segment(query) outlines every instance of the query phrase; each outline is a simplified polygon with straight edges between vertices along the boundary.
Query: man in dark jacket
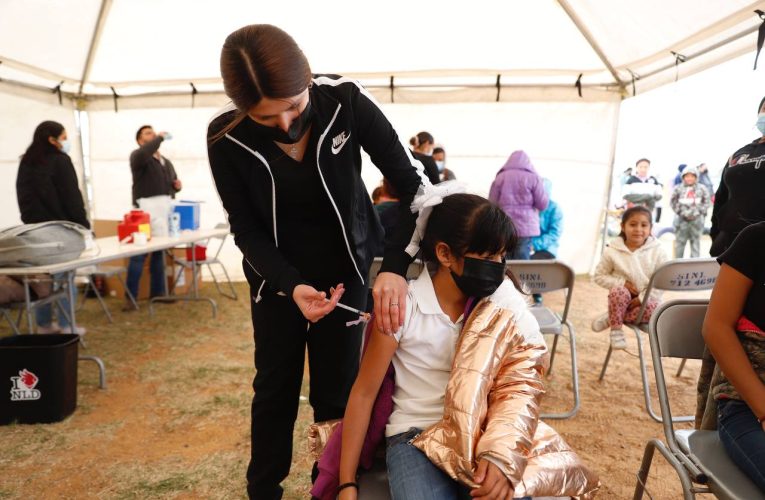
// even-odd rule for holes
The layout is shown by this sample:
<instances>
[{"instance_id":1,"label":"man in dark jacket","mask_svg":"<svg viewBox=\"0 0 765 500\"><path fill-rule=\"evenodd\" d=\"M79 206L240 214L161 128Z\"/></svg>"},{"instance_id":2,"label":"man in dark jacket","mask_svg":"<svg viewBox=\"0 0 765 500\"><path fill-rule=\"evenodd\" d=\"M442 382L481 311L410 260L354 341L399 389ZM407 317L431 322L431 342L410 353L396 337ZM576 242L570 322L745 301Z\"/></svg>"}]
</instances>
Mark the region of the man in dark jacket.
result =
<instances>
[{"instance_id":1,"label":"man in dark jacket","mask_svg":"<svg viewBox=\"0 0 765 500\"><path fill-rule=\"evenodd\" d=\"M177 192L181 190L182 185L170 160L160 154L159 149L162 142L171 138L170 134L166 132L156 133L150 125L144 125L137 130L136 138L139 148L133 151L130 156L130 165L133 179L132 192L132 200L135 207L138 199L164 195L174 197ZM163 251L151 253L150 272L151 278L150 297L166 295L166 287L163 257ZM127 287L134 297L138 298L138 290L146 254L131 257L128 268ZM132 302L128 301L125 310L133 310Z\"/></svg>"}]
</instances>

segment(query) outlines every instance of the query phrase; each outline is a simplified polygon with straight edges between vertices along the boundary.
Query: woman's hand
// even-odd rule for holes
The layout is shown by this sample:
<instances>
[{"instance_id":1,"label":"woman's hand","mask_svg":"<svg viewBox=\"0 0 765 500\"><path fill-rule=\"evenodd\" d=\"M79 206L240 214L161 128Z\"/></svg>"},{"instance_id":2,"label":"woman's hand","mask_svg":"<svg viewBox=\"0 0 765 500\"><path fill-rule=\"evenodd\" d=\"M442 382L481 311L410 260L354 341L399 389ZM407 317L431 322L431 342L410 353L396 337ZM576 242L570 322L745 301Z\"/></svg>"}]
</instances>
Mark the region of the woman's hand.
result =
<instances>
[{"instance_id":1,"label":"woman's hand","mask_svg":"<svg viewBox=\"0 0 765 500\"><path fill-rule=\"evenodd\" d=\"M387 335L391 335L397 332L404 322L405 317L407 290L407 285L406 281L402 276L389 272L383 272L378 274L373 287L374 311L378 329Z\"/></svg>"},{"instance_id":2,"label":"woman's hand","mask_svg":"<svg viewBox=\"0 0 765 500\"><path fill-rule=\"evenodd\" d=\"M331 295L329 299L326 298L326 293L318 291L310 285L300 284L294 288L292 296L296 304L305 318L314 323L321 319L335 309L336 306L344 292L343 284L340 284L331 290Z\"/></svg>"},{"instance_id":3,"label":"woman's hand","mask_svg":"<svg viewBox=\"0 0 765 500\"><path fill-rule=\"evenodd\" d=\"M514 492L511 483L498 467L493 463L485 459L480 460L474 479L474 480L481 485L478 489L473 489L470 493L472 497L481 500L512 500Z\"/></svg>"}]
</instances>

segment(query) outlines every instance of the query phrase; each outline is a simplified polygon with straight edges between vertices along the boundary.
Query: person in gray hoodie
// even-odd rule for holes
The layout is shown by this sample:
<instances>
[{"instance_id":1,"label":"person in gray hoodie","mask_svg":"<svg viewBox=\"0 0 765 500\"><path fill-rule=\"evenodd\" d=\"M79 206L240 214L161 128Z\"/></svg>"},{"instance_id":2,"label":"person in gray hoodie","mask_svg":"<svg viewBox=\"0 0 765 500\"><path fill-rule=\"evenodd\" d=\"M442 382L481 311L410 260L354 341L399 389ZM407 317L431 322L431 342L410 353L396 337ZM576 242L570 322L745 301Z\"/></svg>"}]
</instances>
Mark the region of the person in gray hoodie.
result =
<instances>
[{"instance_id":1,"label":"person in gray hoodie","mask_svg":"<svg viewBox=\"0 0 765 500\"><path fill-rule=\"evenodd\" d=\"M489 199L499 205L512 220L518 233L518 245L516 249L508 254L510 259L528 260L530 255L530 245L532 237L540 235L539 213L548 206L548 196L544 188L543 180L537 173L527 154L522 149L512 153L507 161L497 174L490 188Z\"/></svg>"}]
</instances>

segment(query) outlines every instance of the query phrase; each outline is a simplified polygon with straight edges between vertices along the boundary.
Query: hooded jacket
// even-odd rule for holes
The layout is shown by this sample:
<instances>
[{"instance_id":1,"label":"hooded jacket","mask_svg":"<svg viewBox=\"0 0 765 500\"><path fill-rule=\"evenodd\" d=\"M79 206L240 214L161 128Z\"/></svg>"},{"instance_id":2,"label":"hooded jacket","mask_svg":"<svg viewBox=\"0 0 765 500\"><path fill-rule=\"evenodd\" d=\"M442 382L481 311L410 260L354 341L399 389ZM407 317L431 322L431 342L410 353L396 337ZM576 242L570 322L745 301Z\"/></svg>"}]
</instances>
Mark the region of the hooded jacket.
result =
<instances>
[{"instance_id":1,"label":"hooded jacket","mask_svg":"<svg viewBox=\"0 0 765 500\"><path fill-rule=\"evenodd\" d=\"M429 183L420 163L412 157L373 98L354 80L336 76L319 76L314 78L309 92L313 118L312 125L321 131L316 149L315 164L336 216L335 222L340 226L347 253L337 257L349 259L361 283L366 283L369 266L383 239L383 231L361 177L361 147L369 154L372 161L395 187L400 197L399 220L395 232L386 236L386 248L381 271L394 272L403 276L413 257L403 251L413 236L416 216L410 209L410 204L420 185ZM279 251L277 232L280 217L276 210L276 187L269 163L260 151L264 140L249 133L247 118L218 140L210 143L211 139L236 117L237 110L231 104L215 115L208 128L208 154L213 177L237 245L244 255L245 271L251 286L260 292L268 282L273 291L291 295L294 287L304 281L297 269L290 264Z\"/></svg>"},{"instance_id":2,"label":"hooded jacket","mask_svg":"<svg viewBox=\"0 0 765 500\"><path fill-rule=\"evenodd\" d=\"M594 281L603 288L610 289L623 286L626 281L632 282L641 294L646 288L652 275L660 265L667 261L667 257L662 247L661 242L652 236L649 236L645 244L633 252L629 250L621 237L613 238L604 250L603 254L594 274Z\"/></svg>"},{"instance_id":3,"label":"hooded jacket","mask_svg":"<svg viewBox=\"0 0 765 500\"><path fill-rule=\"evenodd\" d=\"M536 252L542 251L546 251L555 256L558 256L560 238L561 238L563 226L563 213L560 207L555 201L550 198L551 192L551 181L543 178L545 191L549 199L547 207L539 214L540 222L540 235L532 238L532 246Z\"/></svg>"},{"instance_id":4,"label":"hooded jacket","mask_svg":"<svg viewBox=\"0 0 765 500\"><path fill-rule=\"evenodd\" d=\"M490 188L489 199L499 205L511 219L520 237L531 237L540 235L539 222L539 212L545 209L548 203L548 196L545 192L542 179L535 170L527 154L523 151L514 151L505 164L499 171Z\"/></svg>"},{"instance_id":5,"label":"hooded jacket","mask_svg":"<svg viewBox=\"0 0 765 500\"><path fill-rule=\"evenodd\" d=\"M547 349L538 328L518 327L535 321L523 297L507 279L492 296L479 302L471 312L460 335L445 396L444 415L442 420L423 431L412 443L426 454L431 461L454 479L473 488L477 486L473 479L477 464L484 457L498 466L513 484L515 497L542 496L592 498L600 486L597 476L587 469L576 454L552 428L539 421L539 403L544 392L543 373L548 363ZM311 426L311 450L318 456L337 422L332 421Z\"/></svg>"},{"instance_id":6,"label":"hooded jacket","mask_svg":"<svg viewBox=\"0 0 765 500\"><path fill-rule=\"evenodd\" d=\"M705 218L710 205L710 195L706 188L698 182L688 185L683 181L674 188L671 196L670 203L673 210L679 217L683 221L694 221L700 218Z\"/></svg>"}]
</instances>

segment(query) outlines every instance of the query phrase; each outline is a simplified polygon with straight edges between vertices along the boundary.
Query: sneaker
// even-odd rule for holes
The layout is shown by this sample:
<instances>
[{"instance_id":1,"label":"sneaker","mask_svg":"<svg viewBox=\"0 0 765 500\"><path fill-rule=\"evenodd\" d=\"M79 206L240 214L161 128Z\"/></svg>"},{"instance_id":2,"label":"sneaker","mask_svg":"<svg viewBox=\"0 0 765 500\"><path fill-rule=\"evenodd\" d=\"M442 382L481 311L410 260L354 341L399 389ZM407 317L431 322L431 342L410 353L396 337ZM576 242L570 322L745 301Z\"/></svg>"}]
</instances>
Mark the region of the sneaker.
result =
<instances>
[{"instance_id":1,"label":"sneaker","mask_svg":"<svg viewBox=\"0 0 765 500\"><path fill-rule=\"evenodd\" d=\"M606 330L609 326L609 321L608 314L605 313L598 317L592 322L591 327L594 332L600 332Z\"/></svg>"},{"instance_id":2,"label":"sneaker","mask_svg":"<svg viewBox=\"0 0 765 500\"><path fill-rule=\"evenodd\" d=\"M627 347L626 339L624 333L621 329L616 329L610 331L610 340L611 348L615 350L625 350Z\"/></svg>"},{"instance_id":3,"label":"sneaker","mask_svg":"<svg viewBox=\"0 0 765 500\"><path fill-rule=\"evenodd\" d=\"M61 329L61 333L72 334L76 334L80 336L81 336L85 335L86 331L87 331L85 327L80 326L76 326L73 330L71 326L67 326Z\"/></svg>"},{"instance_id":4,"label":"sneaker","mask_svg":"<svg viewBox=\"0 0 765 500\"><path fill-rule=\"evenodd\" d=\"M49 325L37 325L37 334L53 334L60 333L61 329L57 323L54 322Z\"/></svg>"}]
</instances>

